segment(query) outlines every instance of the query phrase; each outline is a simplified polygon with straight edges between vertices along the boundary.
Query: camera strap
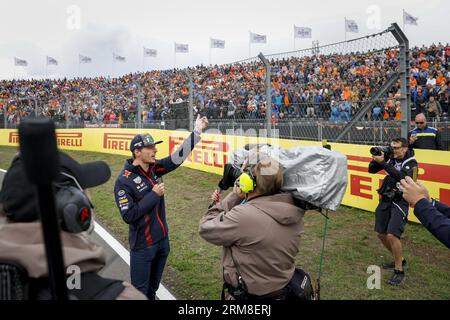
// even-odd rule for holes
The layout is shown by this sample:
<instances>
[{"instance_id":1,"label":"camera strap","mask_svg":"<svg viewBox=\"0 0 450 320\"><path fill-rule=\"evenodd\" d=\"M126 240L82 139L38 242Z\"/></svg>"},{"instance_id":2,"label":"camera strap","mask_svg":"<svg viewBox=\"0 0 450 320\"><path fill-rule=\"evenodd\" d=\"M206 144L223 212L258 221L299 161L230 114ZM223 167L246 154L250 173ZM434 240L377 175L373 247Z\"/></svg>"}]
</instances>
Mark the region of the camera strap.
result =
<instances>
[{"instance_id":1,"label":"camera strap","mask_svg":"<svg viewBox=\"0 0 450 320\"><path fill-rule=\"evenodd\" d=\"M241 273L239 265L235 259L234 258L232 251L232 247L231 246L227 248L229 248L231 257L234 265L235 265L236 269L237 282L237 286L236 290L244 290L246 294L247 293L248 293L247 287Z\"/></svg>"}]
</instances>

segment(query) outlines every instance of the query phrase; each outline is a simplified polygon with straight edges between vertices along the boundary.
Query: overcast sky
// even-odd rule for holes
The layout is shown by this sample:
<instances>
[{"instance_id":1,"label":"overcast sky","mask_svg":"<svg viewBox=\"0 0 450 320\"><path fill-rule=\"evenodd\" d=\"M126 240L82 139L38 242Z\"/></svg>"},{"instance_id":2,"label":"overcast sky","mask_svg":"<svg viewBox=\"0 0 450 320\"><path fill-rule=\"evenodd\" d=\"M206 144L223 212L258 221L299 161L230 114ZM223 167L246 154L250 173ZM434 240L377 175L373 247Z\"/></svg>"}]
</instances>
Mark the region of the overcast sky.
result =
<instances>
[{"instance_id":1,"label":"overcast sky","mask_svg":"<svg viewBox=\"0 0 450 320\"><path fill-rule=\"evenodd\" d=\"M403 26L402 9L419 18L417 26L407 25L405 31L411 46L441 42L450 42L450 0L360 0L342 1L320 0L316 1L290 0L157 0L34 0L0 0L0 79L11 78L15 76L20 78L41 77L46 74L51 77L109 75L116 76L129 72L190 66L210 63L209 37L226 40L225 49L211 49L211 62L219 64L249 58L249 31L267 35L267 44L252 44L250 54L255 57L260 51L267 54L294 50L293 25L312 27L312 39L297 39L295 49L310 48L313 40L318 40L321 45L344 40L344 17L355 20L359 24L360 34L347 34L347 39L384 30L394 21ZM189 53L174 55L174 42L189 44ZM143 46L158 50L157 58L143 58ZM92 64L78 65L78 53L92 57ZM126 63L112 63L112 51L126 57ZM13 60L14 56L28 61L28 67L14 67ZM46 54L58 60L59 65L45 67Z\"/></svg>"}]
</instances>

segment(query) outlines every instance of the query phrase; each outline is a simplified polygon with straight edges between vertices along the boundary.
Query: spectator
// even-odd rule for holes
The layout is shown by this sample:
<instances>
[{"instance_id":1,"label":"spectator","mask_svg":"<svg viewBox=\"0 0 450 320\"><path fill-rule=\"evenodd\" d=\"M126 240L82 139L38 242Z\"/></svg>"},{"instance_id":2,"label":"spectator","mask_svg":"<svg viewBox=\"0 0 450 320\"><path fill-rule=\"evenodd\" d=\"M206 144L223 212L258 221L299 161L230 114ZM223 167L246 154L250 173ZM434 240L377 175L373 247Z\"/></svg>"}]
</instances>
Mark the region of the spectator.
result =
<instances>
[{"instance_id":1,"label":"spectator","mask_svg":"<svg viewBox=\"0 0 450 320\"><path fill-rule=\"evenodd\" d=\"M443 115L447 115L449 113L450 107L450 89L446 89L440 96L440 103Z\"/></svg>"},{"instance_id":2,"label":"spectator","mask_svg":"<svg viewBox=\"0 0 450 320\"><path fill-rule=\"evenodd\" d=\"M417 114L424 113L426 109L426 101L427 101L426 97L423 93L422 87L418 87L416 92L414 93L413 94L414 98L413 103L414 101L414 107L411 109L414 111L414 115L413 113L412 116L416 116Z\"/></svg>"},{"instance_id":3,"label":"spectator","mask_svg":"<svg viewBox=\"0 0 450 320\"><path fill-rule=\"evenodd\" d=\"M441 137L440 132L436 129L432 127L428 127L427 124L426 118L423 113L416 115L415 119L416 127L409 132L408 136L411 149L412 148L420 149L424 149L443 150L441 142Z\"/></svg>"},{"instance_id":4,"label":"spectator","mask_svg":"<svg viewBox=\"0 0 450 320\"><path fill-rule=\"evenodd\" d=\"M379 104L376 104L373 109L372 112L372 119L375 121L381 121L383 118L382 113L382 109Z\"/></svg>"},{"instance_id":5,"label":"spectator","mask_svg":"<svg viewBox=\"0 0 450 320\"><path fill-rule=\"evenodd\" d=\"M340 119L344 122L349 122L351 119L351 107L347 100L342 99L339 107L340 115Z\"/></svg>"},{"instance_id":6,"label":"spectator","mask_svg":"<svg viewBox=\"0 0 450 320\"><path fill-rule=\"evenodd\" d=\"M434 120L435 119L439 120L439 117L442 113L442 109L440 104L439 101L436 101L434 96L430 96L429 100L426 105L426 107L428 119Z\"/></svg>"},{"instance_id":7,"label":"spectator","mask_svg":"<svg viewBox=\"0 0 450 320\"><path fill-rule=\"evenodd\" d=\"M188 92L183 70L155 70L149 72L128 74L116 79L108 79L104 77L48 80L24 80L0 81L0 97L7 105L7 120L15 125L22 117L32 114L35 105L39 104L44 115L61 120L65 120L65 112L67 108L69 120L81 126L85 122L103 121L110 123L121 114L124 122L135 121L137 112L137 89L136 82L140 82L142 90L142 106L154 107L154 120L171 119L171 103L186 101ZM390 75L398 69L398 49L388 49L383 52L362 52L346 54L333 54L275 59L270 60L273 70L271 78L271 99L278 121L281 112L287 119L294 117L315 117L330 118L332 109L328 107L331 100L339 100L342 93L355 114L372 93L377 91ZM264 82L264 70L259 63L251 62L209 67L201 66L189 68L193 77L194 103L201 109L206 106L208 118L249 118L250 114L255 114L254 106L246 110L248 100L255 99L257 118L262 116L261 107L266 101ZM409 75L411 87L412 111L413 116L426 111L426 105L432 95L436 101L442 102L449 81L448 56L441 53L447 50L443 44L410 49L411 70ZM227 108L227 103L232 100L236 108ZM397 121L395 107L391 119Z\"/></svg>"}]
</instances>

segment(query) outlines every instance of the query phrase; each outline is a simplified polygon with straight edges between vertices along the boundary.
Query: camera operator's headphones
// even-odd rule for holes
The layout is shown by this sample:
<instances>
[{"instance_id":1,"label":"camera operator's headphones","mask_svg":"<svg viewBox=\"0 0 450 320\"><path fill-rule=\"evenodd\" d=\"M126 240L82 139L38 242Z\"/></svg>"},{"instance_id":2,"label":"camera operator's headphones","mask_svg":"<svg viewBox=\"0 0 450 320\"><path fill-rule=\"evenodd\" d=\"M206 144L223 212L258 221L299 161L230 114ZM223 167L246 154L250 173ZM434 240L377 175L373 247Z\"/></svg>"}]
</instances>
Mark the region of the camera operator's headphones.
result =
<instances>
[{"instance_id":1,"label":"camera operator's headphones","mask_svg":"<svg viewBox=\"0 0 450 320\"><path fill-rule=\"evenodd\" d=\"M256 179L253 174L252 169L256 166L249 166L245 171L240 174L239 179L239 184L238 182L239 187L244 193L248 193L254 191L256 186Z\"/></svg>"},{"instance_id":2,"label":"camera operator's headphones","mask_svg":"<svg viewBox=\"0 0 450 320\"><path fill-rule=\"evenodd\" d=\"M75 182L76 187L67 183L56 183L56 185L59 189L56 194L56 208L59 222L62 229L70 233L79 233L88 230L91 226L93 219L92 210L94 207L92 203L79 184L76 178L62 171L61 174L69 178Z\"/></svg>"},{"instance_id":3,"label":"camera operator's headphones","mask_svg":"<svg viewBox=\"0 0 450 320\"><path fill-rule=\"evenodd\" d=\"M65 170L61 170L58 175L58 179L54 182L55 196L55 206L58 223L61 229L70 233L76 233L87 231L93 227L93 209L94 207L78 181L71 171ZM40 212L38 204L38 198L34 188L30 183L26 176L23 164L19 155L14 157L10 167L4 177L2 187L0 191L0 203L3 207L7 218L13 222L32 222L40 220Z\"/></svg>"}]
</instances>

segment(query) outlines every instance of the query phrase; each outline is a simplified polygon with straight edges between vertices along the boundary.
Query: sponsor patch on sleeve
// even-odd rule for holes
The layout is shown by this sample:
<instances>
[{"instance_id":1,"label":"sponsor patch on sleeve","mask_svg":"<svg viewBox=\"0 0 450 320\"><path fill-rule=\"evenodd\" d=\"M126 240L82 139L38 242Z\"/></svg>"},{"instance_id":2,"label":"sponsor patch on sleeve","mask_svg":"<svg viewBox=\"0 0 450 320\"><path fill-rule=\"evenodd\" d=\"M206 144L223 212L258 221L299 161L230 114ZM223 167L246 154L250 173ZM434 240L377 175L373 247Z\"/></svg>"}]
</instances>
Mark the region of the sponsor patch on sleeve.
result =
<instances>
[{"instance_id":1,"label":"sponsor patch on sleeve","mask_svg":"<svg viewBox=\"0 0 450 320\"><path fill-rule=\"evenodd\" d=\"M123 174L124 177L128 178L131 173L130 171L126 170L125 170Z\"/></svg>"}]
</instances>

